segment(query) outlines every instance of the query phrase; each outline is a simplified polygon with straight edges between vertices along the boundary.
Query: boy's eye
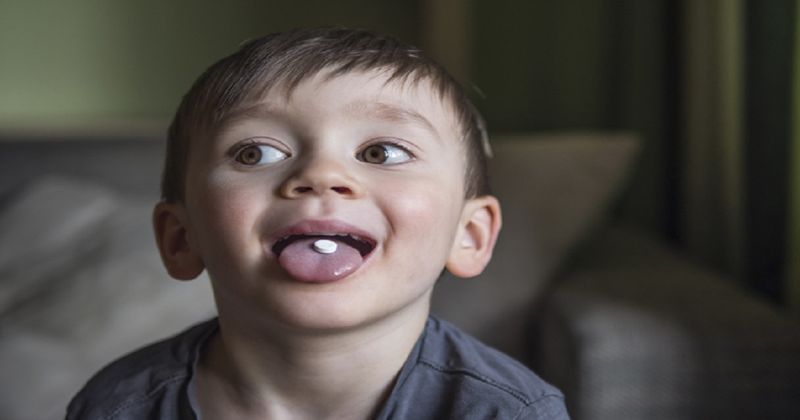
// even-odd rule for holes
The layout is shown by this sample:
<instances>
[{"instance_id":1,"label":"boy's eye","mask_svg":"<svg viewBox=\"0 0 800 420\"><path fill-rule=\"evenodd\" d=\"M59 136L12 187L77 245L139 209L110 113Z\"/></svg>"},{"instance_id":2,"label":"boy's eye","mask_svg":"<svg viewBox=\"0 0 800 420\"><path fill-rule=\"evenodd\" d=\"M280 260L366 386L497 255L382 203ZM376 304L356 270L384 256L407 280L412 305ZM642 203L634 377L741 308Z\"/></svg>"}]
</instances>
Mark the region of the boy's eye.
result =
<instances>
[{"instance_id":1,"label":"boy's eye","mask_svg":"<svg viewBox=\"0 0 800 420\"><path fill-rule=\"evenodd\" d=\"M361 151L356 158L367 163L389 165L397 164L407 162L413 158L411 154L404 148L400 146L387 143L376 143L368 146Z\"/></svg>"},{"instance_id":2,"label":"boy's eye","mask_svg":"<svg viewBox=\"0 0 800 420\"><path fill-rule=\"evenodd\" d=\"M237 162L250 166L265 165L281 161L289 157L287 153L275 147L264 144L250 144L241 148L235 153L234 158Z\"/></svg>"}]
</instances>

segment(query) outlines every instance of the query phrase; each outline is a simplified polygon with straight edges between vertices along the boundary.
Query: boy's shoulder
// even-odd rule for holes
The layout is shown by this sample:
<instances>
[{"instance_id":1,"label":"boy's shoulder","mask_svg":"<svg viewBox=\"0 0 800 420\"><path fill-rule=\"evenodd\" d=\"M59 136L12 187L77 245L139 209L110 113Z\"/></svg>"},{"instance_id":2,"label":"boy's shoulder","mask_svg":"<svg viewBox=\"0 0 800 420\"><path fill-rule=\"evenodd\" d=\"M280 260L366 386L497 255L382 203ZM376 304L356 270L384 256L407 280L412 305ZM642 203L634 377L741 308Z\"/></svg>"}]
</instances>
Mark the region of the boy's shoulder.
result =
<instances>
[{"instance_id":1,"label":"boy's shoulder","mask_svg":"<svg viewBox=\"0 0 800 420\"><path fill-rule=\"evenodd\" d=\"M384 418L503 418L536 419L568 419L562 393L519 362L470 336L449 323L431 316L422 336L402 371L395 388L384 410Z\"/></svg>"},{"instance_id":2,"label":"boy's shoulder","mask_svg":"<svg viewBox=\"0 0 800 420\"><path fill-rule=\"evenodd\" d=\"M67 409L67 420L78 419L123 419L144 418L136 414L143 410L150 414L153 410L175 414L164 418L183 418L189 406L185 390L191 377L195 362L203 342L217 330L218 324L216 318L194 326L174 336L149 345L133 352L111 363L95 374L72 400Z\"/></svg>"}]
</instances>

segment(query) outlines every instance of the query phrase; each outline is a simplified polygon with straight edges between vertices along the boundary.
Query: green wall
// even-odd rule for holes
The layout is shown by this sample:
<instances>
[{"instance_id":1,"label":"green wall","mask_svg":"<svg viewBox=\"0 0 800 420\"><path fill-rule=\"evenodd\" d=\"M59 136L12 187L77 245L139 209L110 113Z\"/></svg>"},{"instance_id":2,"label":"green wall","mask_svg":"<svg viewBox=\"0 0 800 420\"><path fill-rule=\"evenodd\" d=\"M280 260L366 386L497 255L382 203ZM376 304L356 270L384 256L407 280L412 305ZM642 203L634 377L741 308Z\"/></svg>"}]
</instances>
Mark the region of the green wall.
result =
<instances>
[{"instance_id":1,"label":"green wall","mask_svg":"<svg viewBox=\"0 0 800 420\"><path fill-rule=\"evenodd\" d=\"M670 15L676 12L667 0L621 0L533 1L494 0L474 2L474 50L471 54L475 83L486 97L478 100L478 107L483 110L491 130L497 131L587 130L604 129L634 131L640 135L644 145L625 198L617 212L626 219L667 236L675 228L669 208L677 177L668 167L677 128L670 121L671 90L675 75L668 72L669 47Z\"/></svg>"},{"instance_id":2,"label":"green wall","mask_svg":"<svg viewBox=\"0 0 800 420\"><path fill-rule=\"evenodd\" d=\"M182 95L197 75L214 60L233 50L245 39L267 33L299 26L320 25L369 26L416 43L417 8L411 3L388 1L288 1L229 0L222 2L179 0L78 0L68 1L46 0L0 0L0 124L17 126L57 124L67 121L97 121L133 118L168 118Z\"/></svg>"}]
</instances>

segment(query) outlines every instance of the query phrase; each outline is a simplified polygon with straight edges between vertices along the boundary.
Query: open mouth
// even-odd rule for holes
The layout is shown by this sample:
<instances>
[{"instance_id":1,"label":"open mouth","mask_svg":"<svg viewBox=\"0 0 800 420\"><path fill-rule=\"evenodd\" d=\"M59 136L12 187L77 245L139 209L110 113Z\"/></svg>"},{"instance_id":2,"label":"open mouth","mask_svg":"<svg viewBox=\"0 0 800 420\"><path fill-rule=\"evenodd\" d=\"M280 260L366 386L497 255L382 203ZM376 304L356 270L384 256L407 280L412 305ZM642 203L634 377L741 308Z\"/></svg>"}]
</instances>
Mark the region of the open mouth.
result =
<instances>
[{"instance_id":1,"label":"open mouth","mask_svg":"<svg viewBox=\"0 0 800 420\"><path fill-rule=\"evenodd\" d=\"M275 242L271 249L276 256L280 256L281 252L287 247L298 240L319 239L325 239L330 240L347 245L357 250L362 257L369 255L376 248L376 241L372 239L357 235L345 233L337 234L320 233L318 234L293 234L284 237Z\"/></svg>"}]
</instances>

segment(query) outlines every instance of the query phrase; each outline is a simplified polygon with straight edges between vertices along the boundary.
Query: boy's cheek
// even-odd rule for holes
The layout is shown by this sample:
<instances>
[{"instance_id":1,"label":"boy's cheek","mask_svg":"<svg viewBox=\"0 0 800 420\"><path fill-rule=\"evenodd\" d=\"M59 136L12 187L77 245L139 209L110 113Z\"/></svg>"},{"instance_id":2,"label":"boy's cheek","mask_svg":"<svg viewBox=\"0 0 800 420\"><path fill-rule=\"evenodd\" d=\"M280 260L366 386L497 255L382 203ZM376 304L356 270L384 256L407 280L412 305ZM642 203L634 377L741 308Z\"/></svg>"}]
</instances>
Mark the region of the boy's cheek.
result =
<instances>
[{"instance_id":1,"label":"boy's cheek","mask_svg":"<svg viewBox=\"0 0 800 420\"><path fill-rule=\"evenodd\" d=\"M231 246L233 241L252 231L259 215L263 210L268 186L252 182L244 182L236 177L216 174L212 172L208 176L207 181L191 193L193 206L189 209L194 223L200 232L205 233L205 241L213 243L219 241L224 242L226 246Z\"/></svg>"},{"instance_id":2,"label":"boy's cheek","mask_svg":"<svg viewBox=\"0 0 800 420\"><path fill-rule=\"evenodd\" d=\"M452 193L447 194L448 189L432 188L421 191L417 188L406 191L397 189L395 194L385 199L383 211L391 223L395 225L395 229L402 226L399 230L415 237L411 240L419 241L420 237L428 238L420 243L434 245L435 241L430 239L437 238L444 240L453 234L459 219L462 200L460 196Z\"/></svg>"}]
</instances>

